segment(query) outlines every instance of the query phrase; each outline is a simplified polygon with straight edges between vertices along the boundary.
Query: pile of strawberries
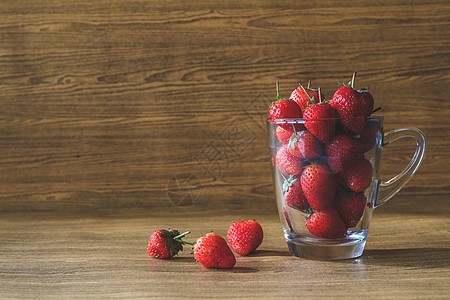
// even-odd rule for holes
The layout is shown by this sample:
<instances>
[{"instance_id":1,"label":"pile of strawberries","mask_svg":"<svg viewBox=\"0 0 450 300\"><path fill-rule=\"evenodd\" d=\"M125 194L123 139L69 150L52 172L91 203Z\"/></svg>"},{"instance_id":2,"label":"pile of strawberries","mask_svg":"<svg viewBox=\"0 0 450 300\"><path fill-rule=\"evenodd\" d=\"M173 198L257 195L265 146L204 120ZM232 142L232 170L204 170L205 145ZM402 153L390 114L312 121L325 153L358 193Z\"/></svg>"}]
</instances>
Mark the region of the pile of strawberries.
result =
<instances>
[{"instance_id":1,"label":"pile of strawberries","mask_svg":"<svg viewBox=\"0 0 450 300\"><path fill-rule=\"evenodd\" d=\"M281 145L273 161L284 178L284 213L287 223L290 224L288 207L302 211L307 214L306 226L310 233L316 236L329 239L345 238L348 229L356 226L363 215L367 200L363 192L372 183L372 163L363 156L374 146L379 128L368 120L373 111L374 99L367 89L359 90L354 88L356 71L350 82L341 86L334 94L331 100L326 101L320 89L315 90L301 85L292 92L289 99L282 99L279 95L277 83L277 101L273 103L269 110L269 115L273 122L277 124L276 135ZM304 122L286 122L285 119L294 119L304 119Z\"/></svg>"},{"instance_id":2,"label":"pile of strawberries","mask_svg":"<svg viewBox=\"0 0 450 300\"><path fill-rule=\"evenodd\" d=\"M232 222L227 233L227 237L230 247L224 238L217 234L212 232L206 234L198 238L195 243L184 241L182 239L189 231L181 234L176 230L167 230L161 229L154 231L150 237L147 249L147 253L154 258L167 259L172 257L183 250L183 244L188 244L193 246L193 250L194 258L206 268L223 268L227 269L235 267L236 259L231 249L236 253L243 256L248 255L258 248L263 239L263 230L259 223L254 220Z\"/></svg>"}]
</instances>

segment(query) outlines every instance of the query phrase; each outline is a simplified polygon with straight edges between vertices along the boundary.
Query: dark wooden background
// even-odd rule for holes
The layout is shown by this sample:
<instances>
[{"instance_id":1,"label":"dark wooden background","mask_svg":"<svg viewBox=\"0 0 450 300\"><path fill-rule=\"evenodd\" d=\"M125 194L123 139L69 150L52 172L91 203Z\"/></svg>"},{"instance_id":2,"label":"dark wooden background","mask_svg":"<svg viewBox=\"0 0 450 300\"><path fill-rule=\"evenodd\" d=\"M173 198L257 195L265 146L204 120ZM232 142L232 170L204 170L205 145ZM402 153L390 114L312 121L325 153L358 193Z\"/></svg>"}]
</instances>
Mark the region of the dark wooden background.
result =
<instances>
[{"instance_id":1,"label":"dark wooden background","mask_svg":"<svg viewBox=\"0 0 450 300\"><path fill-rule=\"evenodd\" d=\"M349 80L353 71L358 70L359 87L370 87L377 106L382 106L386 131L404 127L418 127L425 133L428 145L426 159L414 178L387 206L400 211L403 205L415 206L409 210L439 212L439 202L449 199L449 132L450 6L448 1L276 1L222 1L23 0L0 2L0 212L7 213L30 211L79 214L148 213L162 209L175 209L179 211L252 209L271 213L275 210L264 122L268 106L275 96L275 82L280 81L282 96L287 97L299 81L305 83L310 79L330 97L338 87L337 82ZM403 168L413 153L414 143L406 141L392 146L384 152L383 179L391 177ZM415 203L407 202L413 194Z\"/></svg>"}]
</instances>

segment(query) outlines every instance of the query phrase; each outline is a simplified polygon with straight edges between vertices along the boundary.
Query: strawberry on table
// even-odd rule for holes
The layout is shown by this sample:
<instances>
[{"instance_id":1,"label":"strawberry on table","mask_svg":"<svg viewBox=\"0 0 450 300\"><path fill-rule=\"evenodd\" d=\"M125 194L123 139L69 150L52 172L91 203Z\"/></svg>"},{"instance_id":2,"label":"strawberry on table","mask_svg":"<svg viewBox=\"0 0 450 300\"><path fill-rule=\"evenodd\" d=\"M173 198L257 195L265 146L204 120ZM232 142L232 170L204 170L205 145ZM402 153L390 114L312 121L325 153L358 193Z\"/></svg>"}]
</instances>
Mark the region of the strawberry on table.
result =
<instances>
[{"instance_id":1,"label":"strawberry on table","mask_svg":"<svg viewBox=\"0 0 450 300\"><path fill-rule=\"evenodd\" d=\"M202 236L198 238L194 245L194 258L199 262L206 268L221 268L228 269L233 268L236 262L235 257L227 243L224 238L216 234L211 232Z\"/></svg>"},{"instance_id":2,"label":"strawberry on table","mask_svg":"<svg viewBox=\"0 0 450 300\"><path fill-rule=\"evenodd\" d=\"M288 148L287 150L287 145L283 145L278 151L276 155L276 164L279 170L283 173L290 175L297 175L301 174L302 170L303 164L302 160L295 156L289 153Z\"/></svg>"},{"instance_id":3,"label":"strawberry on table","mask_svg":"<svg viewBox=\"0 0 450 300\"><path fill-rule=\"evenodd\" d=\"M273 119L291 119L289 118L302 119L302 112L300 108L296 102L290 99L284 99L280 97L279 92L279 87L278 82L276 86L277 88L277 101L273 103L269 110L269 117ZM278 124L282 127L287 130L292 130L292 124ZM301 130L303 128L302 124L295 125L297 130Z\"/></svg>"},{"instance_id":4,"label":"strawberry on table","mask_svg":"<svg viewBox=\"0 0 450 300\"><path fill-rule=\"evenodd\" d=\"M332 205L335 195L337 184L337 180L336 175L332 173L328 166L324 164L311 164L306 167L301 175L301 186L304 194L311 208L315 210L319 210Z\"/></svg>"},{"instance_id":5,"label":"strawberry on table","mask_svg":"<svg viewBox=\"0 0 450 300\"><path fill-rule=\"evenodd\" d=\"M303 192L299 178L291 175L289 178L285 178L285 183L284 181L283 187L285 204L290 207L300 210L306 210L309 208L309 204L306 198L303 193Z\"/></svg>"},{"instance_id":6,"label":"strawberry on table","mask_svg":"<svg viewBox=\"0 0 450 300\"><path fill-rule=\"evenodd\" d=\"M147 249L147 253L151 256L155 258L165 259L170 258L179 253L178 252L183 250L183 244L193 244L182 240L181 238L190 232L188 231L182 234L180 234L178 230L174 230L168 229L169 230L162 229L158 229L151 234L148 245Z\"/></svg>"},{"instance_id":7,"label":"strawberry on table","mask_svg":"<svg viewBox=\"0 0 450 300\"><path fill-rule=\"evenodd\" d=\"M337 211L333 207L329 207L319 211L313 212L308 218L306 222L306 226L310 233L316 236L328 239L337 239L345 237L347 229L341 217Z\"/></svg>"},{"instance_id":8,"label":"strawberry on table","mask_svg":"<svg viewBox=\"0 0 450 300\"><path fill-rule=\"evenodd\" d=\"M299 82L299 87L292 91L291 96L290 94L290 99L294 100L299 106L303 112L307 106L311 104L311 100L312 98L316 100L316 101L320 98L324 98L322 93L319 97L319 90L317 89L312 89L310 86L311 82L309 80L307 88L306 86L306 88L300 83Z\"/></svg>"},{"instance_id":9,"label":"strawberry on table","mask_svg":"<svg viewBox=\"0 0 450 300\"><path fill-rule=\"evenodd\" d=\"M362 192L369 186L372 181L372 177L373 169L370 161L363 157L354 162L346 168L340 173L338 175L340 180L351 190L355 192Z\"/></svg>"},{"instance_id":10,"label":"strawberry on table","mask_svg":"<svg viewBox=\"0 0 450 300\"><path fill-rule=\"evenodd\" d=\"M328 159L328 164L330 168L333 173L338 173L349 166L357 160L363 157L363 153L361 144L359 139L350 136L343 133L339 133L327 144L325 146L325 152Z\"/></svg>"},{"instance_id":11,"label":"strawberry on table","mask_svg":"<svg viewBox=\"0 0 450 300\"><path fill-rule=\"evenodd\" d=\"M354 133L360 133L364 128L368 122L368 118L372 113L374 102L372 95L366 90L358 90L354 89L354 83L356 75L355 71L351 81L348 85L344 85L336 91L330 103L336 110L338 115L341 119L340 121L343 126Z\"/></svg>"},{"instance_id":12,"label":"strawberry on table","mask_svg":"<svg viewBox=\"0 0 450 300\"><path fill-rule=\"evenodd\" d=\"M325 143L329 142L333 137L335 133L335 123L336 113L334 108L327 102L315 102L315 100L311 100L313 104L306 107L303 113L303 117L305 121L304 125L314 136L322 142ZM321 99L318 100L321 101Z\"/></svg>"},{"instance_id":13,"label":"strawberry on table","mask_svg":"<svg viewBox=\"0 0 450 300\"><path fill-rule=\"evenodd\" d=\"M345 191L337 193L335 202L335 206L345 224L347 228L351 228L356 226L363 215L367 200L363 193L357 193Z\"/></svg>"},{"instance_id":14,"label":"strawberry on table","mask_svg":"<svg viewBox=\"0 0 450 300\"><path fill-rule=\"evenodd\" d=\"M249 254L259 247L262 242L263 238L263 230L259 223L254 220L235 222L232 224L230 226L227 233L227 238L230 245L233 250L238 254L244 256Z\"/></svg>"},{"instance_id":15,"label":"strawberry on table","mask_svg":"<svg viewBox=\"0 0 450 300\"><path fill-rule=\"evenodd\" d=\"M292 135L289 141L288 147L289 153L299 158L312 160L321 157L324 153L324 149L323 145L311 132L307 131L301 131L295 135Z\"/></svg>"}]
</instances>

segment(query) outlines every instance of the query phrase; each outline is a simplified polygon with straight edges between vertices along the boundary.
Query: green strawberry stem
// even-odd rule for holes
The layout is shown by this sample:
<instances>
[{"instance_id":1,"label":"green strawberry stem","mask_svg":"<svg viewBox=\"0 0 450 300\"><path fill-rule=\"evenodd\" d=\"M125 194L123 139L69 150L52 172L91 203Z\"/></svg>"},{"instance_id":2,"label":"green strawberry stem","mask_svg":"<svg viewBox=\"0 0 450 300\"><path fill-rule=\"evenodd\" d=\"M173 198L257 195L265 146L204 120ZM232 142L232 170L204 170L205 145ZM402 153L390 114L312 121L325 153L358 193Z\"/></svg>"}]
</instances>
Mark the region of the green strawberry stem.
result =
<instances>
[{"instance_id":1,"label":"green strawberry stem","mask_svg":"<svg viewBox=\"0 0 450 300\"><path fill-rule=\"evenodd\" d=\"M190 233L190 231L187 231L174 237L172 238L176 239L179 239Z\"/></svg>"},{"instance_id":2,"label":"green strawberry stem","mask_svg":"<svg viewBox=\"0 0 450 300\"><path fill-rule=\"evenodd\" d=\"M315 104L314 100L314 96L312 99L310 96L307 91L300 82L299 85L303 90L312 103Z\"/></svg>"},{"instance_id":3,"label":"green strawberry stem","mask_svg":"<svg viewBox=\"0 0 450 300\"><path fill-rule=\"evenodd\" d=\"M195 243L184 241L185 240L176 239L176 241L181 242L183 244L188 244L193 246L194 244L195 246Z\"/></svg>"},{"instance_id":4,"label":"green strawberry stem","mask_svg":"<svg viewBox=\"0 0 450 300\"><path fill-rule=\"evenodd\" d=\"M287 149L293 148L291 149L295 150L296 144L295 146L296 138L295 140L296 134L295 134L291 136L288 143Z\"/></svg>"},{"instance_id":5,"label":"green strawberry stem","mask_svg":"<svg viewBox=\"0 0 450 300\"><path fill-rule=\"evenodd\" d=\"M356 70L353 74L352 79L350 85L351 88L354 89L354 84L357 72Z\"/></svg>"},{"instance_id":6,"label":"green strawberry stem","mask_svg":"<svg viewBox=\"0 0 450 300\"><path fill-rule=\"evenodd\" d=\"M183 244L195 245L193 244L195 243L188 242L180 239L191 232L189 231L187 231L174 237L172 238L175 240Z\"/></svg>"},{"instance_id":7,"label":"green strawberry stem","mask_svg":"<svg viewBox=\"0 0 450 300\"><path fill-rule=\"evenodd\" d=\"M311 81L309 80L308 82L307 89L310 89L311 87Z\"/></svg>"},{"instance_id":8,"label":"green strawberry stem","mask_svg":"<svg viewBox=\"0 0 450 300\"><path fill-rule=\"evenodd\" d=\"M289 188L290 187L291 187L294 182L298 180L295 177L294 179L294 175L290 175L289 179L288 177L287 179L286 177L282 175L284 179L283 187L281 188L283 188L283 192L287 192Z\"/></svg>"},{"instance_id":9,"label":"green strawberry stem","mask_svg":"<svg viewBox=\"0 0 450 300\"><path fill-rule=\"evenodd\" d=\"M318 90L319 98L319 104L322 103L321 94L321 89L319 86Z\"/></svg>"},{"instance_id":10,"label":"green strawberry stem","mask_svg":"<svg viewBox=\"0 0 450 300\"><path fill-rule=\"evenodd\" d=\"M280 83L276 82L277 97L277 101L282 100L288 101L292 99L289 98L281 98L279 92L279 84Z\"/></svg>"},{"instance_id":11,"label":"green strawberry stem","mask_svg":"<svg viewBox=\"0 0 450 300\"><path fill-rule=\"evenodd\" d=\"M296 206L297 205L292 204L292 207L299 211L301 211L301 212L305 213L307 212L303 210Z\"/></svg>"},{"instance_id":12,"label":"green strawberry stem","mask_svg":"<svg viewBox=\"0 0 450 300\"><path fill-rule=\"evenodd\" d=\"M306 220L309 219L310 216L315 212L317 211L313 210L310 206L307 210L300 210L303 212L308 215L305 217Z\"/></svg>"},{"instance_id":13,"label":"green strawberry stem","mask_svg":"<svg viewBox=\"0 0 450 300\"><path fill-rule=\"evenodd\" d=\"M370 113L372 114L382 109L380 108L382 107L379 107L375 109Z\"/></svg>"},{"instance_id":14,"label":"green strawberry stem","mask_svg":"<svg viewBox=\"0 0 450 300\"><path fill-rule=\"evenodd\" d=\"M276 82L276 88L277 96L276 94L277 100L282 100L279 93L279 84L280 83Z\"/></svg>"}]
</instances>

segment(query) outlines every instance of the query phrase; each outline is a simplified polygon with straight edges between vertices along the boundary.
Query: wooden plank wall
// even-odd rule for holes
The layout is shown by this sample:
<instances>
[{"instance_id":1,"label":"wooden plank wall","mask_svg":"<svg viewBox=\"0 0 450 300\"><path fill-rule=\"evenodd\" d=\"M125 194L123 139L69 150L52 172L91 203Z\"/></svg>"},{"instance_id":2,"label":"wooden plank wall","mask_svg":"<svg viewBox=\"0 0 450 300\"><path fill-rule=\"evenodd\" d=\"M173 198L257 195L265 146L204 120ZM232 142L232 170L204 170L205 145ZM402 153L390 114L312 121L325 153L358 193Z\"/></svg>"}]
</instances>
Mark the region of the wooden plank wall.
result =
<instances>
[{"instance_id":1,"label":"wooden plank wall","mask_svg":"<svg viewBox=\"0 0 450 300\"><path fill-rule=\"evenodd\" d=\"M280 81L282 96L287 97L298 83L310 80L330 97L338 87L337 82L349 80L353 71L358 70L360 87L369 87L385 118L385 130L407 127L420 127L427 137L428 149L425 161L417 174L398 196L405 201L412 195L428 201L449 199L449 132L450 6L448 1L329 1L232 1L66 0L22 0L0 2L0 211L4 213L31 211L63 212L84 214L135 211L147 212L176 206L187 211L206 209L239 209L251 207L261 212L274 210L274 204L264 121L268 106L275 96L275 82ZM401 170L413 153L414 142L393 144L385 153L382 170L385 180Z\"/></svg>"}]
</instances>

